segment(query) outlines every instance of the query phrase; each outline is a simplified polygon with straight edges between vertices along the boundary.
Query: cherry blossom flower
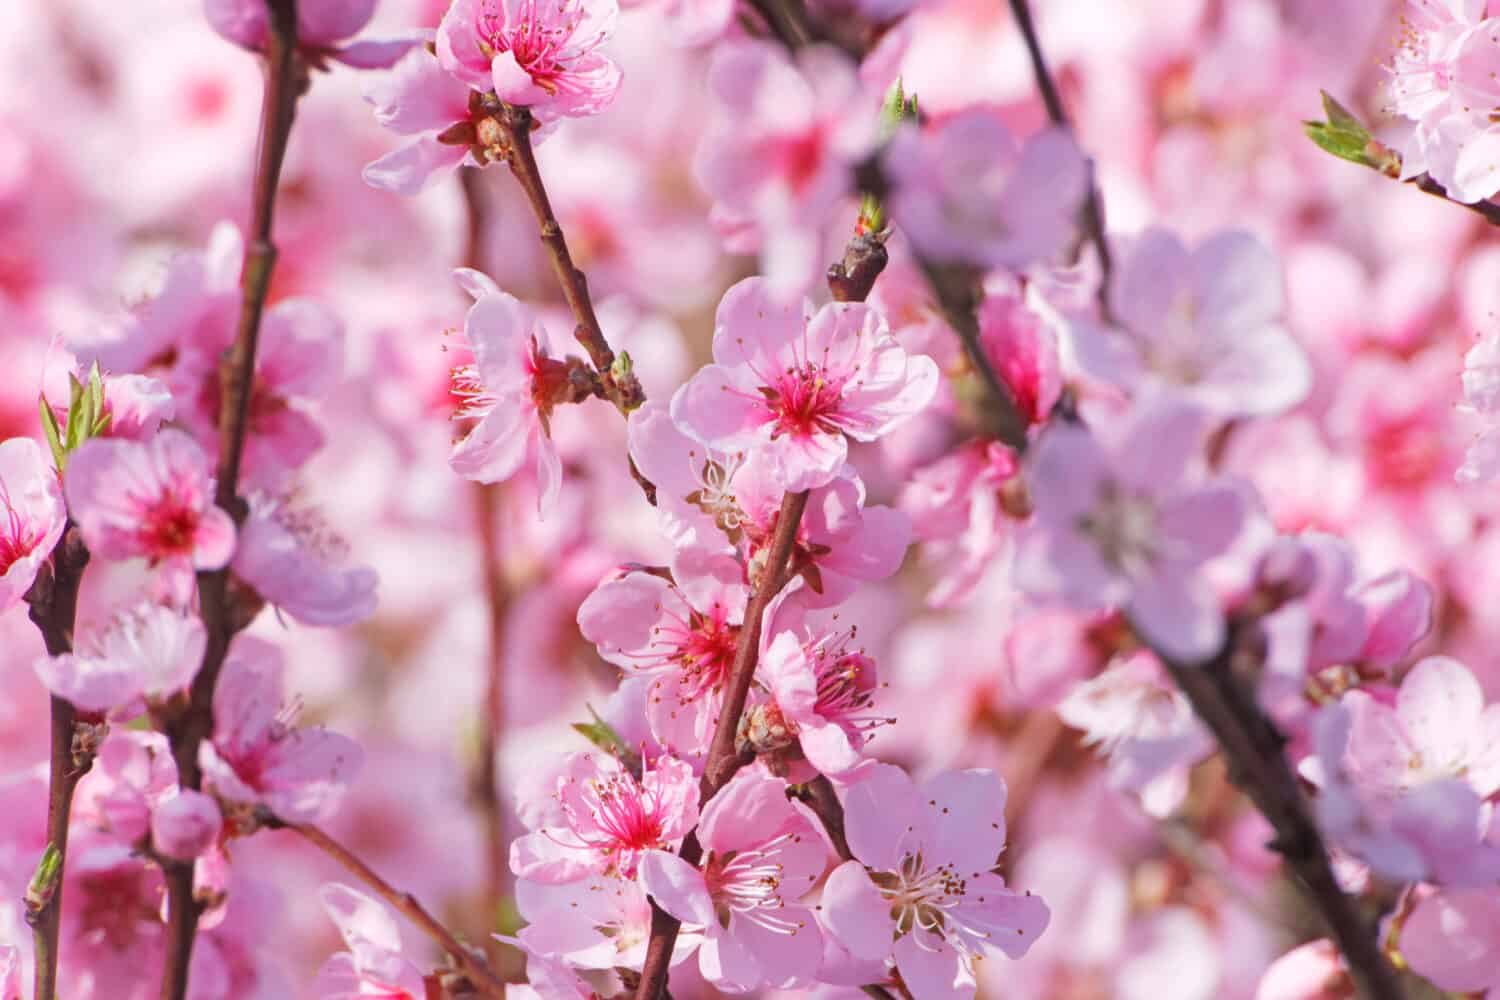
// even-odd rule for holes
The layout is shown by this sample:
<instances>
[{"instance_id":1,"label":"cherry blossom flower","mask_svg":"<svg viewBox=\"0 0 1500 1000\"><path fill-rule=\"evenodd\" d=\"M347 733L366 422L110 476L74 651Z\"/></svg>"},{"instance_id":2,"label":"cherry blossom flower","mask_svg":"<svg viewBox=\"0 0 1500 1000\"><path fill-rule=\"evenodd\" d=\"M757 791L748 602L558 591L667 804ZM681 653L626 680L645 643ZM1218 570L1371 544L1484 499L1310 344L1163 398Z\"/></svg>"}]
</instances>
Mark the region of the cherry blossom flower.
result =
<instances>
[{"instance_id":1,"label":"cherry blossom flower","mask_svg":"<svg viewBox=\"0 0 1500 1000\"><path fill-rule=\"evenodd\" d=\"M874 115L849 115L846 110L861 99L860 85L847 56L827 46L806 47L789 57L782 45L754 40L728 42L716 49L707 82L716 104L715 122L700 141L694 161L694 172L701 186L714 200L714 210L719 216L745 221L764 245L767 281L780 292L799 290L818 271L819 229L837 203L851 191L854 165L867 154L874 140Z\"/></svg>"},{"instance_id":2,"label":"cherry blossom flower","mask_svg":"<svg viewBox=\"0 0 1500 1000\"><path fill-rule=\"evenodd\" d=\"M644 962L650 934L652 909L640 879L630 880L609 877L592 876L558 885L521 879L516 882L516 905L528 924L519 933L521 945L532 954L556 958L577 969L596 970L640 967ZM688 958L702 941L702 932L687 926L674 944L673 966Z\"/></svg>"},{"instance_id":3,"label":"cherry blossom flower","mask_svg":"<svg viewBox=\"0 0 1500 1000\"><path fill-rule=\"evenodd\" d=\"M1381 873L1402 880L1434 878L1454 884L1473 884L1500 877L1500 849L1482 841L1482 801L1500 789L1500 754L1495 733L1500 723L1500 706L1485 707L1483 695L1472 674L1461 663L1444 657L1428 657L1416 665L1403 681L1391 707L1356 689L1322 712L1315 726L1317 757L1304 762L1303 769L1319 786L1318 813L1321 822L1338 842Z\"/></svg>"},{"instance_id":4,"label":"cherry blossom flower","mask_svg":"<svg viewBox=\"0 0 1500 1000\"><path fill-rule=\"evenodd\" d=\"M511 843L511 869L519 877L547 883L567 883L598 873L633 879L643 852L672 846L692 829L698 818L698 783L690 766L671 757L660 757L646 768L640 780L632 776L617 760L594 753L574 754L556 785L561 820L557 826L546 826Z\"/></svg>"},{"instance_id":5,"label":"cherry blossom flower","mask_svg":"<svg viewBox=\"0 0 1500 1000\"><path fill-rule=\"evenodd\" d=\"M1318 939L1295 948L1279 958L1267 968L1256 989L1255 1000L1352 1000L1356 995L1351 977L1341 964L1338 950L1328 939Z\"/></svg>"},{"instance_id":6,"label":"cherry blossom flower","mask_svg":"<svg viewBox=\"0 0 1500 1000\"><path fill-rule=\"evenodd\" d=\"M516 474L529 448L535 452L539 510L544 513L554 505L561 482L561 462L550 435L549 420L554 404L576 397L568 365L553 359L547 335L534 314L514 297L499 290L489 278L472 269L458 269L455 277L475 301L467 314L463 334L466 345L473 350L474 363L453 369L454 392L465 400L457 418L477 421L454 446L449 460L455 472L481 484L501 482Z\"/></svg>"},{"instance_id":7,"label":"cherry blossom flower","mask_svg":"<svg viewBox=\"0 0 1500 1000\"><path fill-rule=\"evenodd\" d=\"M994 949L1012 958L1022 957L1049 921L1048 909L1039 897L1012 891L994 870L1005 845L1005 784L991 771L945 772L919 786L897 768L883 767L874 775L851 787L845 800L846 835L855 859L836 867L824 887L822 913L826 929L856 956L878 961L890 956L916 1000L974 995L974 960Z\"/></svg>"},{"instance_id":8,"label":"cherry blossom flower","mask_svg":"<svg viewBox=\"0 0 1500 1000\"><path fill-rule=\"evenodd\" d=\"M1299 403L1311 387L1312 371L1302 351L1279 322L1282 306L1281 272L1272 252L1248 232L1232 231L1216 234L1190 250L1165 229L1151 229L1130 247L1110 288L1111 307L1119 330L1082 319L1072 326L1080 363L1091 375L1131 391L1165 386L1226 417L1278 413Z\"/></svg>"},{"instance_id":9,"label":"cherry blossom flower","mask_svg":"<svg viewBox=\"0 0 1500 1000\"><path fill-rule=\"evenodd\" d=\"M706 979L722 989L741 993L765 986L791 986L815 977L824 950L811 909L799 902L823 873L828 850L807 819L793 808L786 795L786 785L760 767L742 770L705 806L696 832L706 854L700 869L669 853L654 849L643 856L640 867L642 884L661 907L680 919L706 929L699 949L700 967Z\"/></svg>"},{"instance_id":10,"label":"cherry blossom flower","mask_svg":"<svg viewBox=\"0 0 1500 1000\"><path fill-rule=\"evenodd\" d=\"M326 883L320 889L318 895L323 908L338 929L348 949L329 958L318 972L316 983L317 994L326 1000L352 1000L371 997L389 1000L421 1000L427 995L420 970L403 955L400 932L394 917L385 905L364 893L338 883Z\"/></svg>"},{"instance_id":11,"label":"cherry blossom flower","mask_svg":"<svg viewBox=\"0 0 1500 1000\"><path fill-rule=\"evenodd\" d=\"M1076 424L1051 426L1028 458L1027 480L1036 514L1017 551L1016 575L1022 587L1033 594L1057 596L1081 610L1110 606L1122 608L1150 641L1170 656L1189 661L1210 657L1223 641L1224 618L1212 589L1197 574L1203 563L1227 550L1241 532L1249 514L1244 494L1232 484L1203 481L1192 473L1203 424L1198 412L1171 400L1143 401L1115 428L1110 446Z\"/></svg>"},{"instance_id":12,"label":"cherry blossom flower","mask_svg":"<svg viewBox=\"0 0 1500 1000\"><path fill-rule=\"evenodd\" d=\"M258 493L251 498L249 516L241 527L232 569L235 575L251 585L261 597L304 624L323 626L342 626L365 620L375 612L378 575L368 566L352 565L348 545L315 510L290 497L276 498Z\"/></svg>"},{"instance_id":13,"label":"cherry blossom flower","mask_svg":"<svg viewBox=\"0 0 1500 1000\"><path fill-rule=\"evenodd\" d=\"M235 638L224 664L214 695L214 734L200 747L200 763L207 782L222 800L249 805L263 805L286 822L315 822L329 816L363 760L359 745L346 737L320 728L295 728L299 705L283 702L283 662L279 649L265 641L244 635Z\"/></svg>"},{"instance_id":14,"label":"cherry blossom flower","mask_svg":"<svg viewBox=\"0 0 1500 1000\"><path fill-rule=\"evenodd\" d=\"M62 535L67 517L57 477L37 443L29 438L18 438L0 442L0 614L20 603L31 587L42 564L50 555Z\"/></svg>"},{"instance_id":15,"label":"cherry blossom flower","mask_svg":"<svg viewBox=\"0 0 1500 1000\"><path fill-rule=\"evenodd\" d=\"M835 776L851 770L862 760L861 751L874 728L896 721L870 710L878 686L875 661L858 648L849 649L855 630L840 632L819 632L807 637L790 630L777 633L762 656L758 669L772 696L777 725L784 730L784 739L797 741L810 764L822 773Z\"/></svg>"},{"instance_id":16,"label":"cherry blossom flower","mask_svg":"<svg viewBox=\"0 0 1500 1000\"><path fill-rule=\"evenodd\" d=\"M1197 719L1184 695L1171 683L1155 659L1145 652L1114 662L1096 677L1076 685L1057 707L1058 716L1069 726L1083 731L1085 744L1093 744L1108 758L1110 783L1123 791L1140 795L1145 808L1153 815L1166 816L1177 807L1186 791L1186 768L1209 754L1214 743Z\"/></svg>"},{"instance_id":17,"label":"cherry blossom flower","mask_svg":"<svg viewBox=\"0 0 1500 1000\"><path fill-rule=\"evenodd\" d=\"M76 651L38 660L34 667L43 684L53 693L86 712L103 713L119 710L125 718L140 713L142 697L160 701L187 687L199 669L206 646L206 631L198 618L161 605L147 603L116 614L100 631L83 636Z\"/></svg>"},{"instance_id":18,"label":"cherry blossom flower","mask_svg":"<svg viewBox=\"0 0 1500 1000\"><path fill-rule=\"evenodd\" d=\"M394 62L415 43L411 39L383 41L345 41L360 32L373 16L376 0L322 0L318 2L299 4L297 10L297 39L299 48L316 66L327 58L357 68L383 68ZM264 0L205 0L204 10L211 27L227 40L253 51L265 51L269 38L268 10Z\"/></svg>"},{"instance_id":19,"label":"cherry blossom flower","mask_svg":"<svg viewBox=\"0 0 1500 1000\"><path fill-rule=\"evenodd\" d=\"M404 56L389 72L372 78L365 86L365 100L373 106L377 122L401 136L414 136L399 148L366 165L361 176L372 187L404 195L415 195L462 164L479 165L471 153L471 145L478 141L475 120L477 93L443 70L435 58L424 49L417 49Z\"/></svg>"},{"instance_id":20,"label":"cherry blossom flower","mask_svg":"<svg viewBox=\"0 0 1500 1000\"><path fill-rule=\"evenodd\" d=\"M738 544L742 539L745 516L736 495L735 479L747 460L742 452L725 453L705 446L686 435L671 418L667 404L651 398L629 416L629 451L637 467L657 488L658 510L663 529L677 546L710 550Z\"/></svg>"},{"instance_id":21,"label":"cherry blossom flower","mask_svg":"<svg viewBox=\"0 0 1500 1000\"><path fill-rule=\"evenodd\" d=\"M802 491L832 482L845 463L849 437L863 442L876 439L925 407L937 389L938 375L935 363L924 355L908 355L889 333L881 316L869 305L833 302L813 313L810 304L778 304L763 279L749 278L728 290L718 308L713 345L715 363L700 370L672 399L671 416L688 435L721 452L762 450L778 485L785 491Z\"/></svg>"},{"instance_id":22,"label":"cherry blossom flower","mask_svg":"<svg viewBox=\"0 0 1500 1000\"><path fill-rule=\"evenodd\" d=\"M151 813L152 844L166 856L180 860L190 861L204 854L219 837L222 826L222 818L218 804L211 796L189 788L173 788L170 793L158 799Z\"/></svg>"},{"instance_id":23,"label":"cherry blossom flower","mask_svg":"<svg viewBox=\"0 0 1500 1000\"><path fill-rule=\"evenodd\" d=\"M147 442L100 439L87 441L70 458L64 484L69 508L91 553L106 559L144 558L163 570L170 593L183 596L191 589L193 569L220 569L229 562L234 549L235 529L230 516L213 504L213 486L207 458L195 441L183 432L169 427Z\"/></svg>"},{"instance_id":24,"label":"cherry blossom flower","mask_svg":"<svg viewBox=\"0 0 1500 1000\"><path fill-rule=\"evenodd\" d=\"M618 13L617 0L563 0L554 4L533 0L456 0L444 16L437 32L437 54L443 68L477 91L493 91L502 102L529 107L542 122L561 116L576 117L598 114L613 101L622 77L617 66L598 49L611 36Z\"/></svg>"},{"instance_id":25,"label":"cherry blossom flower","mask_svg":"<svg viewBox=\"0 0 1500 1000\"><path fill-rule=\"evenodd\" d=\"M1402 923L1400 939L1401 953L1413 970L1444 991L1477 995L1487 990L1491 996L1500 986L1500 892L1491 887L1483 888L1444 890L1422 898Z\"/></svg>"},{"instance_id":26,"label":"cherry blossom flower","mask_svg":"<svg viewBox=\"0 0 1500 1000\"><path fill-rule=\"evenodd\" d=\"M1020 143L995 112L980 107L962 110L932 128L904 127L893 138L883 158L893 189L890 199L893 217L920 252L936 259L1019 270L1056 256L1073 239L1077 216L1089 184L1087 164L1068 131L1048 128Z\"/></svg>"},{"instance_id":27,"label":"cherry blossom flower","mask_svg":"<svg viewBox=\"0 0 1500 1000\"><path fill-rule=\"evenodd\" d=\"M652 678L645 708L653 736L671 753L692 757L705 751L722 708L724 692L740 636L739 620L744 603L743 587L691 588L686 592L653 573L631 572L600 584L579 607L578 622L584 637L598 646L601 657L627 671Z\"/></svg>"}]
</instances>

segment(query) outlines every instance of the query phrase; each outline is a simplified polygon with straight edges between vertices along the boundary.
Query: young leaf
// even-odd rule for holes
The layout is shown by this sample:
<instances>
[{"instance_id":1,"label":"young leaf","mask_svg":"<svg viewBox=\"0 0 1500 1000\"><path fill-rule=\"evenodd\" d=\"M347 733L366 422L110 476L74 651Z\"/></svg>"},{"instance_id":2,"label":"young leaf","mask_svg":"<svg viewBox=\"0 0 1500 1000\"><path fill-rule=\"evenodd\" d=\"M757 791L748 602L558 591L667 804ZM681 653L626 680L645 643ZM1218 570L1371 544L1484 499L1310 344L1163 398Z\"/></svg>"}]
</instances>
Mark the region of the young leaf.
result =
<instances>
[{"instance_id":1,"label":"young leaf","mask_svg":"<svg viewBox=\"0 0 1500 1000\"><path fill-rule=\"evenodd\" d=\"M57 421L55 414L44 396L39 396L39 410L42 426L57 469L60 473L65 470L66 465L67 451L64 445L62 430Z\"/></svg>"}]
</instances>

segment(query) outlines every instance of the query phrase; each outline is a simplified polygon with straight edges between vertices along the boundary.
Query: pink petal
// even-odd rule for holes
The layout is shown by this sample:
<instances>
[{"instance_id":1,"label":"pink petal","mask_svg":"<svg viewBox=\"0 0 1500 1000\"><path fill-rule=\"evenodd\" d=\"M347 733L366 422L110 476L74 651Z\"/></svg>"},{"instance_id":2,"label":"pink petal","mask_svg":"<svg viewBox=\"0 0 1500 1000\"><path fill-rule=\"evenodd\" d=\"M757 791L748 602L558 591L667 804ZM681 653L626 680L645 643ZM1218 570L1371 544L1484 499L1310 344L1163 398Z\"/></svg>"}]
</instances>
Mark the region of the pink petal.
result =
<instances>
[{"instance_id":1,"label":"pink petal","mask_svg":"<svg viewBox=\"0 0 1500 1000\"><path fill-rule=\"evenodd\" d=\"M822 900L822 919L829 933L856 957L877 961L889 955L894 923L890 915L890 905L871 880L864 867L857 861L849 861L835 868L824 885Z\"/></svg>"},{"instance_id":2,"label":"pink petal","mask_svg":"<svg viewBox=\"0 0 1500 1000\"><path fill-rule=\"evenodd\" d=\"M931 818L931 833L923 846L925 863L931 868L949 864L960 872L985 872L997 865L1006 842L1005 806L1007 795L1006 783L993 771L981 769L945 772L927 781L919 788L918 797Z\"/></svg>"},{"instance_id":3,"label":"pink petal","mask_svg":"<svg viewBox=\"0 0 1500 1000\"><path fill-rule=\"evenodd\" d=\"M1413 747L1432 767L1446 763L1466 764L1479 729L1485 702L1483 692L1473 674L1464 665L1449 657L1433 656L1421 660L1403 680L1396 701L1396 714Z\"/></svg>"},{"instance_id":4,"label":"pink petal","mask_svg":"<svg viewBox=\"0 0 1500 1000\"><path fill-rule=\"evenodd\" d=\"M700 369L671 399L671 418L682 430L702 443L723 451L735 451L747 446L768 417L767 411L762 401L751 393L728 368L715 364Z\"/></svg>"},{"instance_id":5,"label":"pink petal","mask_svg":"<svg viewBox=\"0 0 1500 1000\"><path fill-rule=\"evenodd\" d=\"M422 136L365 166L361 175L369 186L403 195L416 195L443 173L459 166L467 154L466 147L441 144L434 136Z\"/></svg>"},{"instance_id":6,"label":"pink petal","mask_svg":"<svg viewBox=\"0 0 1500 1000\"><path fill-rule=\"evenodd\" d=\"M899 853L903 845L925 844L928 834L928 814L920 807L918 790L909 777L897 767L882 765L848 790L844 802L847 840L853 855L873 870L894 872L901 860Z\"/></svg>"},{"instance_id":7,"label":"pink petal","mask_svg":"<svg viewBox=\"0 0 1500 1000\"><path fill-rule=\"evenodd\" d=\"M642 885L662 909L686 922L706 926L716 923L714 908L701 872L674 854L653 849L642 856L638 869Z\"/></svg>"},{"instance_id":8,"label":"pink petal","mask_svg":"<svg viewBox=\"0 0 1500 1000\"><path fill-rule=\"evenodd\" d=\"M893 949L897 967L914 1000L952 1000L974 996L976 988L972 974L965 968L956 950L939 936L920 930L905 935L896 941ZM923 941L919 944L918 935L922 935Z\"/></svg>"}]
</instances>

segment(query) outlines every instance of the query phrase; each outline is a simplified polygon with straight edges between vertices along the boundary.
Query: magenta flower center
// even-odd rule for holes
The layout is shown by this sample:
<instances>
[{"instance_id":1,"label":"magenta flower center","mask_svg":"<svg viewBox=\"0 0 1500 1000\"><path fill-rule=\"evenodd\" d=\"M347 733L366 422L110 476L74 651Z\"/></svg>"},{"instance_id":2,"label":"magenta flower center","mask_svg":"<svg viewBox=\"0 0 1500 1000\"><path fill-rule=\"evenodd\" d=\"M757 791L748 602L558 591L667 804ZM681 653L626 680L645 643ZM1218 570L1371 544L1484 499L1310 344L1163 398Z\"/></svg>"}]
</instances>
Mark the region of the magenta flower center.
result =
<instances>
[{"instance_id":1,"label":"magenta flower center","mask_svg":"<svg viewBox=\"0 0 1500 1000\"><path fill-rule=\"evenodd\" d=\"M594 831L591 836L581 836L585 844L611 858L625 876L633 876L636 859L640 852L660 846L663 842L663 805L655 795L644 789L627 774L616 774L603 778L590 780L587 784L584 797Z\"/></svg>"},{"instance_id":2,"label":"magenta flower center","mask_svg":"<svg viewBox=\"0 0 1500 1000\"><path fill-rule=\"evenodd\" d=\"M870 707L873 695L875 662L863 653L853 652L830 657L819 655L815 663L817 700L814 708L818 715L833 721L845 721L855 724L879 724L888 720L869 720L862 715Z\"/></svg>"},{"instance_id":3,"label":"magenta flower center","mask_svg":"<svg viewBox=\"0 0 1500 1000\"><path fill-rule=\"evenodd\" d=\"M494 4L487 4L479 16L476 28L482 44L495 53L510 52L516 61L531 77L534 83L550 94L560 91L560 80L570 69L569 63L577 50L593 46L570 46L572 37L582 19L582 11L577 4L562 0L555 11L548 10L546 18L540 13L538 0L519 0L513 17L493 9Z\"/></svg>"},{"instance_id":4,"label":"magenta flower center","mask_svg":"<svg viewBox=\"0 0 1500 1000\"><path fill-rule=\"evenodd\" d=\"M809 436L815 433L838 433L841 429L840 413L845 378L830 376L821 365L810 361L785 369L773 383L762 387L761 391L774 420L773 437L782 435Z\"/></svg>"},{"instance_id":5,"label":"magenta flower center","mask_svg":"<svg viewBox=\"0 0 1500 1000\"><path fill-rule=\"evenodd\" d=\"M42 537L42 533L28 526L25 520L12 504L7 491L0 484L0 503L5 509L5 520L0 529L0 575L6 573L16 563L32 554Z\"/></svg>"},{"instance_id":6,"label":"magenta flower center","mask_svg":"<svg viewBox=\"0 0 1500 1000\"><path fill-rule=\"evenodd\" d=\"M188 498L169 488L159 499L146 508L142 515L139 536L143 548L156 558L191 555L201 515Z\"/></svg>"}]
</instances>

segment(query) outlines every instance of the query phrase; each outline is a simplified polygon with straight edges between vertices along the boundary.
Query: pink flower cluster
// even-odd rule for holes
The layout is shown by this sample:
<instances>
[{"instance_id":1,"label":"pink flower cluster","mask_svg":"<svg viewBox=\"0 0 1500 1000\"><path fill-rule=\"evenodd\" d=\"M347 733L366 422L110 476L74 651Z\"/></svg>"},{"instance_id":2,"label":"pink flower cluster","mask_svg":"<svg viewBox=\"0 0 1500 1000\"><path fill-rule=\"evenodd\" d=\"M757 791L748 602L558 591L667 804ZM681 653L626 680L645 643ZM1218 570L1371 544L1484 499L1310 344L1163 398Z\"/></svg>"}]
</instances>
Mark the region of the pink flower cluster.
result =
<instances>
[{"instance_id":1,"label":"pink flower cluster","mask_svg":"<svg viewBox=\"0 0 1500 1000\"><path fill-rule=\"evenodd\" d=\"M0 964L0 1000L150 1000L175 979L183 1000L511 997L550 1000L770 997L1345 1000L1369 972L1335 939L1289 937L1330 897L1301 898L1284 831L1235 786L1280 768L1377 950L1416 989L1500 996L1500 613L1499 253L1484 235L1500 185L1500 5L1479 0L1144 0L1140 4L978 4L962 0L302 0L124 4L10 4L1 38L0 295ZM1394 117L1378 129L1414 186L1320 156L1297 127L1320 88ZM1206 688L1255 727L1257 769L1198 712ZM263 174L278 116L268 94L296 108L279 179ZM1032 9L1054 93L1039 94L1017 6ZM296 7L290 81L276 77L278 16ZM182 972L184 901L197 911Z\"/></svg>"}]
</instances>

